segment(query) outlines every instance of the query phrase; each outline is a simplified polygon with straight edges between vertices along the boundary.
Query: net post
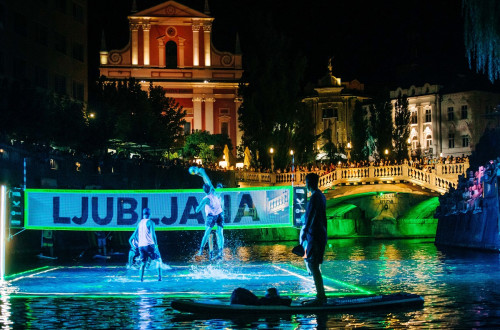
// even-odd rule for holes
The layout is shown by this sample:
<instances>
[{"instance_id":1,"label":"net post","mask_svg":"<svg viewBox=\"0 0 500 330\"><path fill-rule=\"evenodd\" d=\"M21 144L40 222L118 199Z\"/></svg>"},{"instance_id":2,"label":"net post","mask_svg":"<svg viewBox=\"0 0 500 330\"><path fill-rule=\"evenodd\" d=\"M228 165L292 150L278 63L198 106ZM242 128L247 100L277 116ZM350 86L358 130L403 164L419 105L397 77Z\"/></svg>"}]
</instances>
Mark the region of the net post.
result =
<instances>
[{"instance_id":1,"label":"net post","mask_svg":"<svg viewBox=\"0 0 500 330\"><path fill-rule=\"evenodd\" d=\"M0 260L0 281L4 281L5 275L5 266L6 262L5 258L6 252L5 254L6 240L6 227L7 223L6 222L7 194L7 189L5 185L1 185L0 190Z\"/></svg>"}]
</instances>

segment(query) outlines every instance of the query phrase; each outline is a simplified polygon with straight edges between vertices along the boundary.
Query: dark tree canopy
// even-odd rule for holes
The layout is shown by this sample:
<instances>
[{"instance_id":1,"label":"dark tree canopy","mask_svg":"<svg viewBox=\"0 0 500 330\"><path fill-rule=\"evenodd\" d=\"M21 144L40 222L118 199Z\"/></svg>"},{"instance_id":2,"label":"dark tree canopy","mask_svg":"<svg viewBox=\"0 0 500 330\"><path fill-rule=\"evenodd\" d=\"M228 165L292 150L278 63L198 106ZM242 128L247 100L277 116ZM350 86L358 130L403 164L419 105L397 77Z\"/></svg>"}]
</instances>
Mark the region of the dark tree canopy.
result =
<instances>
[{"instance_id":1,"label":"dark tree canopy","mask_svg":"<svg viewBox=\"0 0 500 330\"><path fill-rule=\"evenodd\" d=\"M408 157L408 140L410 133L410 113L408 107L408 100L406 95L400 95L397 99L395 105L395 116L394 120L395 124L393 137L394 145L395 158L399 161L401 161Z\"/></svg>"},{"instance_id":2,"label":"dark tree canopy","mask_svg":"<svg viewBox=\"0 0 500 330\"><path fill-rule=\"evenodd\" d=\"M368 159L369 152L367 142L368 144L368 139L369 129L368 125L367 112L363 105L361 101L356 101L353 113L352 126L352 148L351 157L355 160L364 160Z\"/></svg>"},{"instance_id":3,"label":"dark tree canopy","mask_svg":"<svg viewBox=\"0 0 500 330\"><path fill-rule=\"evenodd\" d=\"M174 99L166 97L162 87L149 85L149 93L141 89L141 84L134 79L109 81L102 77L98 83L95 102L91 105L94 117L90 119L90 127L96 134L94 138L96 145L105 145L110 140L119 140L123 142L132 142L139 145L144 145L156 150L170 150L179 144L182 137L185 112Z\"/></svg>"},{"instance_id":4,"label":"dark tree canopy","mask_svg":"<svg viewBox=\"0 0 500 330\"><path fill-rule=\"evenodd\" d=\"M256 155L258 151L260 164L269 167L270 161L269 148L273 147L276 151L274 158L276 168L284 168L290 164L290 149L295 151L297 161L302 162L313 155L313 143L315 139L313 135L312 117L300 102L304 71L306 63L305 59L288 39L273 27L271 21L261 17L262 14L248 15L249 23L256 28L247 38L258 38L259 46L245 50L245 71L240 90L243 101L238 113L240 126L243 132L242 141Z\"/></svg>"},{"instance_id":5,"label":"dark tree canopy","mask_svg":"<svg viewBox=\"0 0 500 330\"><path fill-rule=\"evenodd\" d=\"M371 135L375 142L375 145L379 158L386 158L385 153L386 149L389 153L389 158L392 154L393 121L392 116L392 105L389 99L383 96L378 96L370 107L370 115Z\"/></svg>"}]
</instances>

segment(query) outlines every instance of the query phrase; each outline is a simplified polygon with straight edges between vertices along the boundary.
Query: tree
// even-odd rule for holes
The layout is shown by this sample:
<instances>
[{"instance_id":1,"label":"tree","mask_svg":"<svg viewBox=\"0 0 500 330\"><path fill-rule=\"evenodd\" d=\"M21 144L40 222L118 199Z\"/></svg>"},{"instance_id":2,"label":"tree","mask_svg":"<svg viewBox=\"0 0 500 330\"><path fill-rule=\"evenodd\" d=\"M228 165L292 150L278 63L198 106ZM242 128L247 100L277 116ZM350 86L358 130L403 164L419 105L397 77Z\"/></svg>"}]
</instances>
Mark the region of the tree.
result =
<instances>
[{"instance_id":1,"label":"tree","mask_svg":"<svg viewBox=\"0 0 500 330\"><path fill-rule=\"evenodd\" d=\"M406 95L399 95L396 101L395 106L395 110L394 121L395 123L393 136L395 156L398 161L401 161L408 157L408 141L410 133L410 113L408 107L408 100Z\"/></svg>"},{"instance_id":2,"label":"tree","mask_svg":"<svg viewBox=\"0 0 500 330\"><path fill-rule=\"evenodd\" d=\"M500 54L499 50L500 36L500 22L499 18L500 10L500 3L496 0L462 0L464 23L464 41L469 62L469 66L472 68L473 59L475 60L476 70L487 74L492 83L500 77Z\"/></svg>"},{"instance_id":3,"label":"tree","mask_svg":"<svg viewBox=\"0 0 500 330\"><path fill-rule=\"evenodd\" d=\"M195 130L192 134L187 135L185 138L185 143L182 149L182 153L183 157L188 159L193 158L201 158L207 161L212 162L222 157L224 146L227 145L230 151L232 147L231 141L227 135L219 134L211 134L206 131Z\"/></svg>"},{"instance_id":4,"label":"tree","mask_svg":"<svg viewBox=\"0 0 500 330\"><path fill-rule=\"evenodd\" d=\"M377 157L385 157L385 150L392 154L393 119L392 118L392 105L389 99L384 94L380 94L375 98L374 103L370 105L370 134L369 140L372 140L374 143Z\"/></svg>"},{"instance_id":5,"label":"tree","mask_svg":"<svg viewBox=\"0 0 500 330\"><path fill-rule=\"evenodd\" d=\"M354 160L367 160L369 153L368 142L369 134L368 127L367 112L363 105L361 101L356 101L353 113L352 126L352 150L351 155Z\"/></svg>"},{"instance_id":6,"label":"tree","mask_svg":"<svg viewBox=\"0 0 500 330\"><path fill-rule=\"evenodd\" d=\"M332 136L332 131L330 127L322 132L321 136L324 142L322 148L322 150L327 156L330 161L335 162L336 160L337 155L338 151L336 144L332 141L331 134Z\"/></svg>"},{"instance_id":7,"label":"tree","mask_svg":"<svg viewBox=\"0 0 500 330\"><path fill-rule=\"evenodd\" d=\"M311 156L315 139L312 128L312 116L305 109L301 102L301 92L306 61L304 57L294 48L290 40L283 35L278 33L269 20L264 19L257 14L248 16L250 20L256 20L248 23L255 27L248 38L258 38L259 47L255 47L247 50L243 82L240 86L239 93L243 98L243 102L238 112L240 129L244 132L242 138L243 144L248 147L256 155L258 151L260 164L270 167L269 147L273 147L276 151L274 156L275 168L286 168L290 162L289 150L294 149L298 162ZM261 39L262 34L267 37Z\"/></svg>"},{"instance_id":8,"label":"tree","mask_svg":"<svg viewBox=\"0 0 500 330\"><path fill-rule=\"evenodd\" d=\"M176 145L180 147L179 143L182 139L183 135L183 126L185 123L185 119L186 111L172 98L165 97L165 91L162 87L150 85L149 94L149 103L151 107L152 115L151 113L152 120L149 131L146 135L146 144L156 148L161 148L169 150Z\"/></svg>"},{"instance_id":9,"label":"tree","mask_svg":"<svg viewBox=\"0 0 500 330\"><path fill-rule=\"evenodd\" d=\"M92 103L93 118L89 119L89 127L91 132L95 133L94 143L101 147L105 146L109 140L115 139L124 142L130 142L151 147L158 151L171 149L178 144L182 137L185 112L174 99L166 97L163 87L150 85L149 92L142 90L141 84L132 78L125 80L116 80L110 81L102 76L97 85L95 99Z\"/></svg>"}]
</instances>

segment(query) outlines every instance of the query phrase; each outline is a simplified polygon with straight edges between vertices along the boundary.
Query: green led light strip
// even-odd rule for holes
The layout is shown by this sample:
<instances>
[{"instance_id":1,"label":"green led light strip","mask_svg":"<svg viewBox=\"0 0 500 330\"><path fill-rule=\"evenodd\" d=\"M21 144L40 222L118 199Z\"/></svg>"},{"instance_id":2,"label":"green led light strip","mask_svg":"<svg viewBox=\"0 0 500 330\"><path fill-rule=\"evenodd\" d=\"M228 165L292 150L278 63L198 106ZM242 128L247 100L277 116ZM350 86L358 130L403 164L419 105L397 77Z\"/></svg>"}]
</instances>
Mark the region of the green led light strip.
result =
<instances>
[{"instance_id":1,"label":"green led light strip","mask_svg":"<svg viewBox=\"0 0 500 330\"><path fill-rule=\"evenodd\" d=\"M44 273L62 268L63 267L54 267L50 268L49 266L45 266L36 269L27 271L12 275L8 276L9 280L7 281L12 282L17 281L27 277L31 277Z\"/></svg>"},{"instance_id":2,"label":"green led light strip","mask_svg":"<svg viewBox=\"0 0 500 330\"><path fill-rule=\"evenodd\" d=\"M5 276L5 279L9 279L17 277L25 274L39 271L44 270L50 267L48 266L43 266L38 268L25 271L9 275Z\"/></svg>"}]
</instances>

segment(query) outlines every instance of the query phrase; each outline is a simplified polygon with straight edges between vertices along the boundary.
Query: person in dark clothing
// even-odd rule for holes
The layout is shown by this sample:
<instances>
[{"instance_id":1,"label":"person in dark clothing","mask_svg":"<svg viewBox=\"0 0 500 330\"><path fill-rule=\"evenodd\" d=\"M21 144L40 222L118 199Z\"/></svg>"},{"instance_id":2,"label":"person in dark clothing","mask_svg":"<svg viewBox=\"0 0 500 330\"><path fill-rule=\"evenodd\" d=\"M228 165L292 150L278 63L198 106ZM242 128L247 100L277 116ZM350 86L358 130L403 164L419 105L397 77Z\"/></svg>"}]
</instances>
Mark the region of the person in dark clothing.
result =
<instances>
[{"instance_id":1,"label":"person in dark clothing","mask_svg":"<svg viewBox=\"0 0 500 330\"><path fill-rule=\"evenodd\" d=\"M307 189L311 194L304 216L303 222L304 224L300 236L300 242L304 248L305 252L304 257L308 270L312 274L317 292L316 299L306 302L305 305L312 306L318 306L322 305L327 301L320 266L323 262L323 258L327 241L326 201L324 194L318 188L318 184L319 176L314 173L308 173L305 179Z\"/></svg>"}]
</instances>

